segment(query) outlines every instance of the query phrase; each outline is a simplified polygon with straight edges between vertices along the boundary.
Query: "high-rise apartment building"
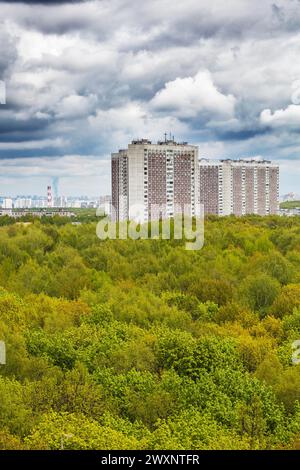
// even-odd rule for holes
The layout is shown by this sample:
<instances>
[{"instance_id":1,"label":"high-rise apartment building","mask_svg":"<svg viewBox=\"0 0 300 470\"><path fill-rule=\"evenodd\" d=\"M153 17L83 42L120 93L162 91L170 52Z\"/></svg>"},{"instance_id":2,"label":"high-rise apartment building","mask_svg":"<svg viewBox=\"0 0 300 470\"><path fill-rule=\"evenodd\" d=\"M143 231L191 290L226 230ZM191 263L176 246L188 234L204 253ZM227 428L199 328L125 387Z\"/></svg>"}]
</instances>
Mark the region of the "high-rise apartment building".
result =
<instances>
[{"instance_id":1,"label":"high-rise apartment building","mask_svg":"<svg viewBox=\"0 0 300 470\"><path fill-rule=\"evenodd\" d=\"M22 209L31 208L32 206L32 201L31 197L17 197L14 201L14 208L17 209Z\"/></svg>"},{"instance_id":2,"label":"high-rise apartment building","mask_svg":"<svg viewBox=\"0 0 300 470\"><path fill-rule=\"evenodd\" d=\"M239 216L247 214L256 214L260 215L277 214L279 209L279 166L269 161L261 160L233 160L229 159L225 160L213 161L201 159L199 163L200 201L204 206L204 213L209 214L226 215L233 214Z\"/></svg>"},{"instance_id":3,"label":"high-rise apartment building","mask_svg":"<svg viewBox=\"0 0 300 470\"><path fill-rule=\"evenodd\" d=\"M155 144L145 138L141 140L133 140L126 150L121 150L117 153L112 153L112 206L115 213L113 217L117 220L124 220L133 219L141 221L154 220L171 217L179 213L186 213L190 215L199 215L199 181L198 148L185 142L178 143L170 139Z\"/></svg>"},{"instance_id":4,"label":"high-rise apartment building","mask_svg":"<svg viewBox=\"0 0 300 470\"><path fill-rule=\"evenodd\" d=\"M5 209L12 209L13 207L13 202L12 198L5 198L3 199L2 208Z\"/></svg>"},{"instance_id":5,"label":"high-rise apartment building","mask_svg":"<svg viewBox=\"0 0 300 470\"><path fill-rule=\"evenodd\" d=\"M100 196L98 203L98 208L103 210L101 211L103 211L105 215L111 215L111 210L112 200L110 195L106 195L104 196Z\"/></svg>"}]
</instances>

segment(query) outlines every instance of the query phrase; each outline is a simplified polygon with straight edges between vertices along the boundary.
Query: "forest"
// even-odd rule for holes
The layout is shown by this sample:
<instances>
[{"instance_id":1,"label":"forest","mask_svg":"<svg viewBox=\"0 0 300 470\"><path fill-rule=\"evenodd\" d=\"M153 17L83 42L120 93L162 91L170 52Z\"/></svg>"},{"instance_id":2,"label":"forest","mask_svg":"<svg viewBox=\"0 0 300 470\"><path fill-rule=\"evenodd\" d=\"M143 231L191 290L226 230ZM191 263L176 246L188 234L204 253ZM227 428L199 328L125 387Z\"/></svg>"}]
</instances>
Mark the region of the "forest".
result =
<instances>
[{"instance_id":1,"label":"forest","mask_svg":"<svg viewBox=\"0 0 300 470\"><path fill-rule=\"evenodd\" d=\"M293 345L300 337L300 218L246 216L217 218L210 215L205 221L205 245L200 251L187 251L182 240L99 240L96 235L96 221L87 219L76 226L66 219L35 219L22 223L3 217L0 229L0 340L6 344L6 364L0 365L0 449L196 449L300 449L300 367Z\"/></svg>"},{"instance_id":2,"label":"forest","mask_svg":"<svg viewBox=\"0 0 300 470\"><path fill-rule=\"evenodd\" d=\"M292 201L286 201L281 203L280 206L281 209L291 209L300 207L300 201L298 200L294 200Z\"/></svg>"}]
</instances>

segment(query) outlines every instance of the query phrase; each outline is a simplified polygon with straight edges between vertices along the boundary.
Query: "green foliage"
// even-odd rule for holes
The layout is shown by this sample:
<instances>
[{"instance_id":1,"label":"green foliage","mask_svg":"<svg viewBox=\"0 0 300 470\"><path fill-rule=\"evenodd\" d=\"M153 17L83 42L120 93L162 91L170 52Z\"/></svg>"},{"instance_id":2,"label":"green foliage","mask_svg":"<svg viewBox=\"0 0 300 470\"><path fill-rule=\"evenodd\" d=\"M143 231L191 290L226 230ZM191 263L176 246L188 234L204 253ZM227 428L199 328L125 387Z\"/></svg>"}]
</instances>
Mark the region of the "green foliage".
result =
<instances>
[{"instance_id":1,"label":"green foliage","mask_svg":"<svg viewBox=\"0 0 300 470\"><path fill-rule=\"evenodd\" d=\"M78 450L91 450L99 449L103 450L124 449L139 449L140 445L136 438L128 437L113 429L99 425L96 421L87 418L83 415L79 414L61 413L53 412L43 415L39 424L25 440L26 444L29 449L46 449L57 450L61 449Z\"/></svg>"},{"instance_id":2,"label":"green foliage","mask_svg":"<svg viewBox=\"0 0 300 470\"><path fill-rule=\"evenodd\" d=\"M291 284L282 288L280 295L276 298L272 307L271 311L274 316L281 318L287 315L293 314L294 309L300 306L300 284Z\"/></svg>"},{"instance_id":3,"label":"green foliage","mask_svg":"<svg viewBox=\"0 0 300 470\"><path fill-rule=\"evenodd\" d=\"M258 311L262 314L265 314L276 298L279 292L280 287L278 281L271 277L265 274L261 274L255 276L251 275L246 278L241 284L240 292L242 296L245 300L247 305L254 311Z\"/></svg>"},{"instance_id":4,"label":"green foliage","mask_svg":"<svg viewBox=\"0 0 300 470\"><path fill-rule=\"evenodd\" d=\"M96 221L90 211L76 215L83 222L77 226L60 217L38 220L31 217L29 225L17 224L7 218L0 219L0 339L6 342L7 364L0 366L0 449L245 449L300 448L300 396L299 367L292 364L292 342L300 338L300 223L298 219L274 217L206 218L205 245L201 251L187 252L181 240L112 240L100 241L96 236Z\"/></svg>"},{"instance_id":5,"label":"green foliage","mask_svg":"<svg viewBox=\"0 0 300 470\"><path fill-rule=\"evenodd\" d=\"M296 208L300 207L300 201L285 201L280 204L280 208L285 209L289 209Z\"/></svg>"}]
</instances>

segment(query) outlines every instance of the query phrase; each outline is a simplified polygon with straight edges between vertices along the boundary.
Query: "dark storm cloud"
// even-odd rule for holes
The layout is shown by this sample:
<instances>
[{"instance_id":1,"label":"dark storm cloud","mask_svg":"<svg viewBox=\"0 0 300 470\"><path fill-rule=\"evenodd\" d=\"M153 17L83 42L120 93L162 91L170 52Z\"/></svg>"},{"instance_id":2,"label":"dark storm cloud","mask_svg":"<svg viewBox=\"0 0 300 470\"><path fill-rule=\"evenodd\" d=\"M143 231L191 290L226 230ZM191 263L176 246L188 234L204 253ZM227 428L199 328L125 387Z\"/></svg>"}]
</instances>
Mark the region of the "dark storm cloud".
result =
<instances>
[{"instance_id":1,"label":"dark storm cloud","mask_svg":"<svg viewBox=\"0 0 300 470\"><path fill-rule=\"evenodd\" d=\"M234 131L230 131L224 132L222 131L217 134L218 138L223 140L224 141L242 141L255 138L256 137L263 135L269 134L272 130L269 128L263 128L265 129L257 128L255 129L253 128L249 129L246 129Z\"/></svg>"},{"instance_id":2,"label":"dark storm cloud","mask_svg":"<svg viewBox=\"0 0 300 470\"><path fill-rule=\"evenodd\" d=\"M87 0L38 0L1 0L1 3L6 3L27 4L32 5L36 4L48 6L54 5L65 4L83 3L87 1Z\"/></svg>"},{"instance_id":3,"label":"dark storm cloud","mask_svg":"<svg viewBox=\"0 0 300 470\"><path fill-rule=\"evenodd\" d=\"M32 119L27 121L17 121L12 116L4 120L0 118L0 129L1 141L11 141L12 138L14 141L30 139L32 134L37 135L41 129L47 129L49 123L41 122L42 121Z\"/></svg>"},{"instance_id":4,"label":"dark storm cloud","mask_svg":"<svg viewBox=\"0 0 300 470\"><path fill-rule=\"evenodd\" d=\"M208 38L217 36L227 38L233 37L237 38L244 37L250 34L254 37L268 33L273 34L278 26L288 30L292 23L295 27L300 24L300 15L296 8L291 7L292 2L287 6L278 5L268 0L261 2L254 1L241 3L235 0L229 4L218 2L193 1L187 0L183 2L159 1L154 0L141 2L137 0L115 0L111 2L103 1L47 2L38 1L24 2L3 2L7 6L6 14L16 14L19 21L28 26L44 32L60 33L78 30L101 37L108 37L118 29L126 27L133 30L147 32L156 29L158 34L150 37L145 46L155 48L161 45L171 45L174 41L178 44L187 45L202 38ZM19 5L19 11L14 13L14 4ZM31 6L36 6L36 15L32 10ZM47 15L43 10L49 6ZM216 7L211 8L211 4L217 3ZM131 45L134 49L134 40Z\"/></svg>"}]
</instances>

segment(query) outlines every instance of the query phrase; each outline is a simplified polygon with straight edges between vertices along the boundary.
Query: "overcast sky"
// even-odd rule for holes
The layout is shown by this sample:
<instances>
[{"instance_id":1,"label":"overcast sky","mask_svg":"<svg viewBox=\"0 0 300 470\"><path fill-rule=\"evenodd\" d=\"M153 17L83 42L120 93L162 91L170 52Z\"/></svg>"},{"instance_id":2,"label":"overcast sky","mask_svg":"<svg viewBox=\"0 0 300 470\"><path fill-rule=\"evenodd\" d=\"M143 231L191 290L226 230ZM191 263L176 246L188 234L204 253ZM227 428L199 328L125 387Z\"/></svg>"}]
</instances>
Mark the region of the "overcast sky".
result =
<instances>
[{"instance_id":1,"label":"overcast sky","mask_svg":"<svg viewBox=\"0 0 300 470\"><path fill-rule=\"evenodd\" d=\"M0 105L0 195L45 194L47 184L59 176L59 193L67 195L86 194L92 196L110 193L110 152L126 146L132 138L145 137L155 140L163 138L164 132L172 132L177 140L186 140L199 146L201 156L210 158L259 156L278 161L281 166L281 194L291 191L300 192L300 0L294 0L126 0L100 0L81 2L0 2L0 79L6 83L6 105Z\"/></svg>"}]
</instances>

